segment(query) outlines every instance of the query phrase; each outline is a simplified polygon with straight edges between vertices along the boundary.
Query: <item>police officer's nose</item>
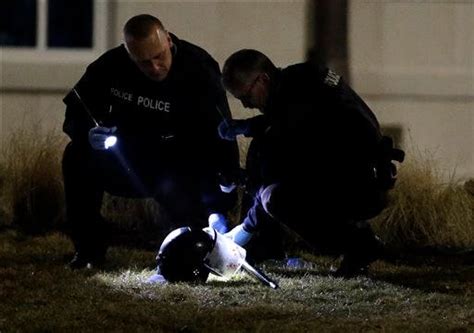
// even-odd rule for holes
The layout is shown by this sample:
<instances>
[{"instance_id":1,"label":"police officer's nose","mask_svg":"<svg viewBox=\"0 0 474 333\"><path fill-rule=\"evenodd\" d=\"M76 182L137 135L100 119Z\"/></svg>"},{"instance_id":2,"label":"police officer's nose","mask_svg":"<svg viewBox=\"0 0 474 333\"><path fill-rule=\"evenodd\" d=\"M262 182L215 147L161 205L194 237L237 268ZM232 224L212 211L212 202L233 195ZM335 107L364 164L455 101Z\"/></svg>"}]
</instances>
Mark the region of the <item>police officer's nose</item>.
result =
<instances>
[{"instance_id":1,"label":"police officer's nose","mask_svg":"<svg viewBox=\"0 0 474 333\"><path fill-rule=\"evenodd\" d=\"M157 72L162 70L163 68L162 64L159 62L153 61L151 65L153 65L150 67L154 70L153 71Z\"/></svg>"}]
</instances>

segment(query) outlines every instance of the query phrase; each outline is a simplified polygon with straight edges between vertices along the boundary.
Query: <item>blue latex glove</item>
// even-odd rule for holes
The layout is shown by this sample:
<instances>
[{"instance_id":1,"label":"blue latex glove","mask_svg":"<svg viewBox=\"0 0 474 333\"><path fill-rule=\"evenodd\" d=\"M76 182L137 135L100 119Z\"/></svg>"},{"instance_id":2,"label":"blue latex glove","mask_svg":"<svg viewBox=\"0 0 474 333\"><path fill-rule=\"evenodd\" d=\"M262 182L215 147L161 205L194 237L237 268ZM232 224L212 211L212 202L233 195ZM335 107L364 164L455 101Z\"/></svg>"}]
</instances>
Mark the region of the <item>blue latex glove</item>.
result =
<instances>
[{"instance_id":1,"label":"blue latex glove","mask_svg":"<svg viewBox=\"0 0 474 333\"><path fill-rule=\"evenodd\" d=\"M238 186L234 183L233 183L229 185L223 185L221 184L219 185L222 192L225 193L230 193Z\"/></svg>"},{"instance_id":2,"label":"blue latex glove","mask_svg":"<svg viewBox=\"0 0 474 333\"><path fill-rule=\"evenodd\" d=\"M249 123L244 119L240 120L225 120L220 123L218 129L219 136L223 139L230 141L235 141L238 134L239 135L247 135L249 131Z\"/></svg>"},{"instance_id":3,"label":"blue latex glove","mask_svg":"<svg viewBox=\"0 0 474 333\"><path fill-rule=\"evenodd\" d=\"M168 282L166 280L161 273L159 268L157 268L156 272L151 276L147 279L145 283L150 284L164 284Z\"/></svg>"},{"instance_id":4,"label":"blue latex glove","mask_svg":"<svg viewBox=\"0 0 474 333\"><path fill-rule=\"evenodd\" d=\"M227 194L232 192L236 189L238 184L241 171L240 168L238 171L230 172L229 172L225 174L221 172L218 173L218 176L219 186L222 192Z\"/></svg>"},{"instance_id":5,"label":"blue latex glove","mask_svg":"<svg viewBox=\"0 0 474 333\"><path fill-rule=\"evenodd\" d=\"M237 244L241 246L245 246L251 239L253 237L253 233L249 233L249 232L245 230L243 224L239 224L230 231L224 235L234 241Z\"/></svg>"},{"instance_id":6,"label":"blue latex glove","mask_svg":"<svg viewBox=\"0 0 474 333\"><path fill-rule=\"evenodd\" d=\"M108 139L110 140L111 137L115 137L116 142L116 137L112 134L116 132L117 127L107 127L97 126L90 129L88 136L89 142L91 146L94 150L105 150L112 146L109 143Z\"/></svg>"},{"instance_id":7,"label":"blue latex glove","mask_svg":"<svg viewBox=\"0 0 474 333\"><path fill-rule=\"evenodd\" d=\"M209 215L208 221L209 227L210 227L214 229L218 232L222 234L225 234L228 230L228 221L226 217L222 214L218 213L213 213Z\"/></svg>"},{"instance_id":8,"label":"blue latex glove","mask_svg":"<svg viewBox=\"0 0 474 333\"><path fill-rule=\"evenodd\" d=\"M304 260L298 257L291 257L293 258L288 258L286 261L286 267L289 268L297 269L310 268L312 264L307 262Z\"/></svg>"}]
</instances>

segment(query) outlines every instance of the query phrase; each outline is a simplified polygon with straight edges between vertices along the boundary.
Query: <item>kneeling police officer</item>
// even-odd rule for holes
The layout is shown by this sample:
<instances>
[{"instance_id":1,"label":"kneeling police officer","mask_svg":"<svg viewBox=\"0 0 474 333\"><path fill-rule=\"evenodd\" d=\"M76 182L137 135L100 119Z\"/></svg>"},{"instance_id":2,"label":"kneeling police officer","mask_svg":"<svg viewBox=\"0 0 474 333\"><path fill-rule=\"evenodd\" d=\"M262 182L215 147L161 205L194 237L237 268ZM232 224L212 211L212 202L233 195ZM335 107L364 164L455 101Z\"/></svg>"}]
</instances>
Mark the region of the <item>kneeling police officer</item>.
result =
<instances>
[{"instance_id":1,"label":"kneeling police officer","mask_svg":"<svg viewBox=\"0 0 474 333\"><path fill-rule=\"evenodd\" d=\"M239 171L237 143L224 141L218 136L217 127L223 117L231 117L217 62L203 49L185 41L166 31L159 19L150 15L138 15L128 20L124 27L124 44L108 51L88 66L85 73L73 89L64 99L67 108L63 129L71 139L64 152L63 165L67 220L76 252L70 267L77 268L101 264L104 260L107 248L106 224L100 213L104 191L124 197L154 198L167 209L174 228L184 225L199 224L208 217L209 223L224 233L227 229L226 213L236 201L236 194L221 192L222 179L230 180Z\"/></svg>"},{"instance_id":2,"label":"kneeling police officer","mask_svg":"<svg viewBox=\"0 0 474 333\"><path fill-rule=\"evenodd\" d=\"M259 190L255 191L253 204L242 224L233 229L228 235L241 245L245 245L270 217L289 226L316 249L326 252L343 254L343 260L335 275L349 277L366 272L369 264L381 255L382 245L366 220L379 214L386 204L386 192L394 186L396 170L393 160L403 161L404 153L394 148L390 138L382 136L376 117L359 96L333 71L309 62L292 65L284 69L277 68L268 57L256 50L243 49L233 54L226 61L223 68L223 80L225 88L247 108L258 108L263 114L253 118L223 122L218 126L221 137L231 141L241 134L258 140L258 150L254 153L253 174L257 173L260 179Z\"/></svg>"}]
</instances>

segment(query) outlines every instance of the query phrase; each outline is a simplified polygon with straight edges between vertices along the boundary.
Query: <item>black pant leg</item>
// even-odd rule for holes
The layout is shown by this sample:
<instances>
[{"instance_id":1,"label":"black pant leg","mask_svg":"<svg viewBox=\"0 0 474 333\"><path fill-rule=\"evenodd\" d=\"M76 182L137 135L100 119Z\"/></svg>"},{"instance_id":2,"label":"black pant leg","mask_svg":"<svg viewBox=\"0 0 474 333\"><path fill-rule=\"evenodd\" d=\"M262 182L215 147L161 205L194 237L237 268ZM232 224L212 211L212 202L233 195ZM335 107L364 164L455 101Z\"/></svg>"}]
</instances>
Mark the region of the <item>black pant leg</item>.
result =
<instances>
[{"instance_id":1,"label":"black pant leg","mask_svg":"<svg viewBox=\"0 0 474 333\"><path fill-rule=\"evenodd\" d=\"M168 166L155 175L153 195L156 201L165 209L168 216L167 221L163 221L167 226L170 231L179 227L188 226L205 227L204 220L204 213L200 203L199 188L199 179L196 179L191 173L182 171L178 167Z\"/></svg>"},{"instance_id":2,"label":"black pant leg","mask_svg":"<svg viewBox=\"0 0 474 333\"><path fill-rule=\"evenodd\" d=\"M73 144L69 143L64 152L62 164L64 183L66 214L66 220L70 234L77 252L90 252L91 256L97 251L105 253L106 233L104 221L100 214L104 190L102 185L98 179L97 171L92 162L89 151Z\"/></svg>"}]
</instances>

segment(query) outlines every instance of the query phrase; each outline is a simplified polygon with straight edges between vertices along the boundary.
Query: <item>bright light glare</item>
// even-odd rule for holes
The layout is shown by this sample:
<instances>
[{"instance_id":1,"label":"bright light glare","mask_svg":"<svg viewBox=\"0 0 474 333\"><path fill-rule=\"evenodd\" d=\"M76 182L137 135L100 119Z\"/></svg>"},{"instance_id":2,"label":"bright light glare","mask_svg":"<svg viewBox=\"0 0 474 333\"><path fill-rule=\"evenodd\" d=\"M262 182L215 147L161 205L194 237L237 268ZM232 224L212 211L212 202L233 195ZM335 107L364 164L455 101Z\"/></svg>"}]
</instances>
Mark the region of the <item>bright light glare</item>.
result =
<instances>
[{"instance_id":1,"label":"bright light glare","mask_svg":"<svg viewBox=\"0 0 474 333\"><path fill-rule=\"evenodd\" d=\"M109 136L105 141L105 149L108 149L116 144L117 140L117 137L115 136Z\"/></svg>"}]
</instances>

